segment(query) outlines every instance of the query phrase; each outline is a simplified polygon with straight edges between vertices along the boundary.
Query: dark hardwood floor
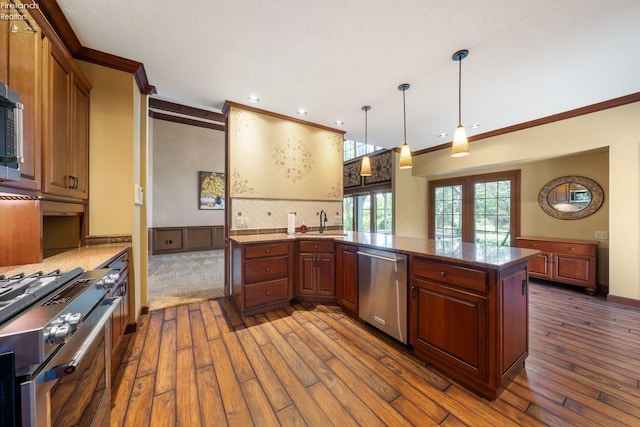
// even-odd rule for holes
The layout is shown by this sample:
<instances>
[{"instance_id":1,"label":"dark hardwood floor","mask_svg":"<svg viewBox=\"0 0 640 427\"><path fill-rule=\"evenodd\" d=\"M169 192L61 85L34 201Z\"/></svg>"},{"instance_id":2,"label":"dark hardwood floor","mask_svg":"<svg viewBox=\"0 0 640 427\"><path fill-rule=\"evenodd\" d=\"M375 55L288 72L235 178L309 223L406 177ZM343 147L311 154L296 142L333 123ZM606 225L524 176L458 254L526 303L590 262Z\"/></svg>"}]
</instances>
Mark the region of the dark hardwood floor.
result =
<instances>
[{"instance_id":1,"label":"dark hardwood floor","mask_svg":"<svg viewBox=\"0 0 640 427\"><path fill-rule=\"evenodd\" d=\"M537 283L530 285L530 353L523 371L496 401L491 402L479 397L416 360L401 346L379 333L344 315L338 307L309 304L302 304L256 316L241 318L228 298L154 311L142 317L139 332L123 343L126 347L114 382L112 426L239 426L306 425L310 426L385 425L504 426L513 425L590 426L640 426L640 310L606 302L600 298L586 295L581 290Z\"/></svg>"}]
</instances>

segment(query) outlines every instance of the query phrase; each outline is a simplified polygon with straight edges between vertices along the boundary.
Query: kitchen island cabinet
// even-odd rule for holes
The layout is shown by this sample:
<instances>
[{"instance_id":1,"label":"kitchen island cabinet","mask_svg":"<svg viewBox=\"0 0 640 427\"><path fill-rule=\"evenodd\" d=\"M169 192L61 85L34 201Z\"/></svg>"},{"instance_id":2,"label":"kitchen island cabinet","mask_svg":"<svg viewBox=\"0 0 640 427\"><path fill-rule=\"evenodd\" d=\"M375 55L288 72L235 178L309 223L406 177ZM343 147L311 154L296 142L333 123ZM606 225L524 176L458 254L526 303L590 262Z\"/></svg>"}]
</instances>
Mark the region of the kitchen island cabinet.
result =
<instances>
[{"instance_id":1,"label":"kitchen island cabinet","mask_svg":"<svg viewBox=\"0 0 640 427\"><path fill-rule=\"evenodd\" d=\"M335 249L336 263L336 295L338 304L346 311L353 315L357 316L358 312L358 254L357 256L358 247L354 245L349 245L341 243L336 243Z\"/></svg>"},{"instance_id":2,"label":"kitchen island cabinet","mask_svg":"<svg viewBox=\"0 0 640 427\"><path fill-rule=\"evenodd\" d=\"M290 301L293 297L294 259L294 242L277 242L242 245L232 241L230 247L231 285L232 295L237 308L244 315L251 315L289 306Z\"/></svg>"},{"instance_id":3,"label":"kitchen island cabinet","mask_svg":"<svg viewBox=\"0 0 640 427\"><path fill-rule=\"evenodd\" d=\"M479 268L470 268L447 263L436 262L420 257L414 257L411 261L410 342L414 347L415 354L489 399L495 399L502 390L521 369L528 354L528 299L526 262L502 271Z\"/></svg>"},{"instance_id":4,"label":"kitchen island cabinet","mask_svg":"<svg viewBox=\"0 0 640 427\"><path fill-rule=\"evenodd\" d=\"M336 302L335 282L334 245L333 240L302 240L298 242L298 279L296 296L302 299L319 302Z\"/></svg>"},{"instance_id":5,"label":"kitchen island cabinet","mask_svg":"<svg viewBox=\"0 0 640 427\"><path fill-rule=\"evenodd\" d=\"M336 294L337 301L346 311L358 316L358 248L382 249L408 255L410 267L408 325L410 341L414 354L452 378L489 399L495 399L520 371L528 354L528 259L539 253L535 250L448 242L377 234L352 232L341 235L322 237L334 245ZM300 257L299 271L308 271L305 261L316 259L308 245L314 245L312 236L272 234L274 235L231 236L233 263L234 299L239 309L256 313L274 308L270 305L245 307L242 293L248 285L241 286L242 272L247 270L247 257L242 258L242 251L250 247L265 248L271 245L291 245L299 239ZM317 293L317 285L306 284L303 272L297 285L299 297L305 299L300 287L312 289ZM286 306L290 301L279 300L278 307Z\"/></svg>"}]
</instances>

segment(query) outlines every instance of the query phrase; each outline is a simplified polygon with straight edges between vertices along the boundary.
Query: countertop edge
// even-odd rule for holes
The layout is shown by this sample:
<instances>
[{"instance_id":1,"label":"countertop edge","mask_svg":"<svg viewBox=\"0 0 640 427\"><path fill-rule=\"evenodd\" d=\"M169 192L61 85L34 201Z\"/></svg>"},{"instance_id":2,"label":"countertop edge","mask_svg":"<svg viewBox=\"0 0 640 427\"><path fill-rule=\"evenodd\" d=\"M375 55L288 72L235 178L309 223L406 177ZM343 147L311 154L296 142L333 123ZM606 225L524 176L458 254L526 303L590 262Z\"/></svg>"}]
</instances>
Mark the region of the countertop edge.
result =
<instances>
[{"instance_id":1,"label":"countertop edge","mask_svg":"<svg viewBox=\"0 0 640 427\"><path fill-rule=\"evenodd\" d=\"M228 238L239 245L252 244L288 242L302 240L329 240L338 243L348 244L401 253L410 256L421 256L437 261L444 261L466 266L502 271L527 260L541 252L534 249L508 247L513 254L509 259L501 263L488 262L466 257L452 256L426 251L417 250L405 247L401 244L390 243L385 245L380 245L365 241L359 237L362 235L364 239L370 239L374 236L394 242L399 239L409 243L418 243L434 246L436 241L429 239L406 237L398 237L390 235L378 235L374 233L366 233L348 232L344 235L338 234L333 235L329 233L321 236L312 234L297 233L293 235L283 234L272 234L232 236ZM483 246L470 243L464 243L467 250Z\"/></svg>"}]
</instances>

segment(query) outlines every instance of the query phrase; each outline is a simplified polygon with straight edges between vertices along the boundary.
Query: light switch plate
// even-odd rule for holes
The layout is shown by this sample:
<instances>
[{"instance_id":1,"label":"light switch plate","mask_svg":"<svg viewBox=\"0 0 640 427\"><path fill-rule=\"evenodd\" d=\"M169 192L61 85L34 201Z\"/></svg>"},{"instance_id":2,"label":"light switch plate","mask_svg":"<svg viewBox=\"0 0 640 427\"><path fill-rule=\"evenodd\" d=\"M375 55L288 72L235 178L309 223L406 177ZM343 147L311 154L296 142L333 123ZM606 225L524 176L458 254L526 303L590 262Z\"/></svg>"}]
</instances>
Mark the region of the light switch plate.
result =
<instances>
[{"instance_id":1,"label":"light switch plate","mask_svg":"<svg viewBox=\"0 0 640 427\"><path fill-rule=\"evenodd\" d=\"M608 238L608 232L606 231L595 231L595 239L600 240L607 240Z\"/></svg>"},{"instance_id":2,"label":"light switch plate","mask_svg":"<svg viewBox=\"0 0 640 427\"><path fill-rule=\"evenodd\" d=\"M137 205L142 205L144 201L144 191L142 187L137 184L134 184L134 203Z\"/></svg>"}]
</instances>

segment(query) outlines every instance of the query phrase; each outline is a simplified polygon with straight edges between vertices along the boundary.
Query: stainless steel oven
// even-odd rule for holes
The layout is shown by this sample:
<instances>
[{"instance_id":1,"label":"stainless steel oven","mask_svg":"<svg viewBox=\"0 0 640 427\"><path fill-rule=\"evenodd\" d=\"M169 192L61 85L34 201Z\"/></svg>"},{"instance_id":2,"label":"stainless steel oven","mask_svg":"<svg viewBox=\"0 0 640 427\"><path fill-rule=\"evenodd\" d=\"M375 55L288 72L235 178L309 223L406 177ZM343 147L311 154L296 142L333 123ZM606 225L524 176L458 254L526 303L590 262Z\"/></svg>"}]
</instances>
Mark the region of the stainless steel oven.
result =
<instances>
[{"instance_id":1,"label":"stainless steel oven","mask_svg":"<svg viewBox=\"0 0 640 427\"><path fill-rule=\"evenodd\" d=\"M23 162L23 106L20 102L19 95L4 84L0 82L0 180L20 180L20 163Z\"/></svg>"},{"instance_id":2,"label":"stainless steel oven","mask_svg":"<svg viewBox=\"0 0 640 427\"><path fill-rule=\"evenodd\" d=\"M108 298L108 290L117 279L117 275L104 269L90 272L60 274L51 282L55 284L56 289L48 293L42 292L42 297L0 325L0 350L2 361L0 384L0 424L10 426L108 426L110 422L111 385L110 380L110 317L120 303L120 298ZM26 287L26 291L14 298L20 301L39 291L32 281L22 285L18 281L9 285L18 289Z\"/></svg>"}]
</instances>

